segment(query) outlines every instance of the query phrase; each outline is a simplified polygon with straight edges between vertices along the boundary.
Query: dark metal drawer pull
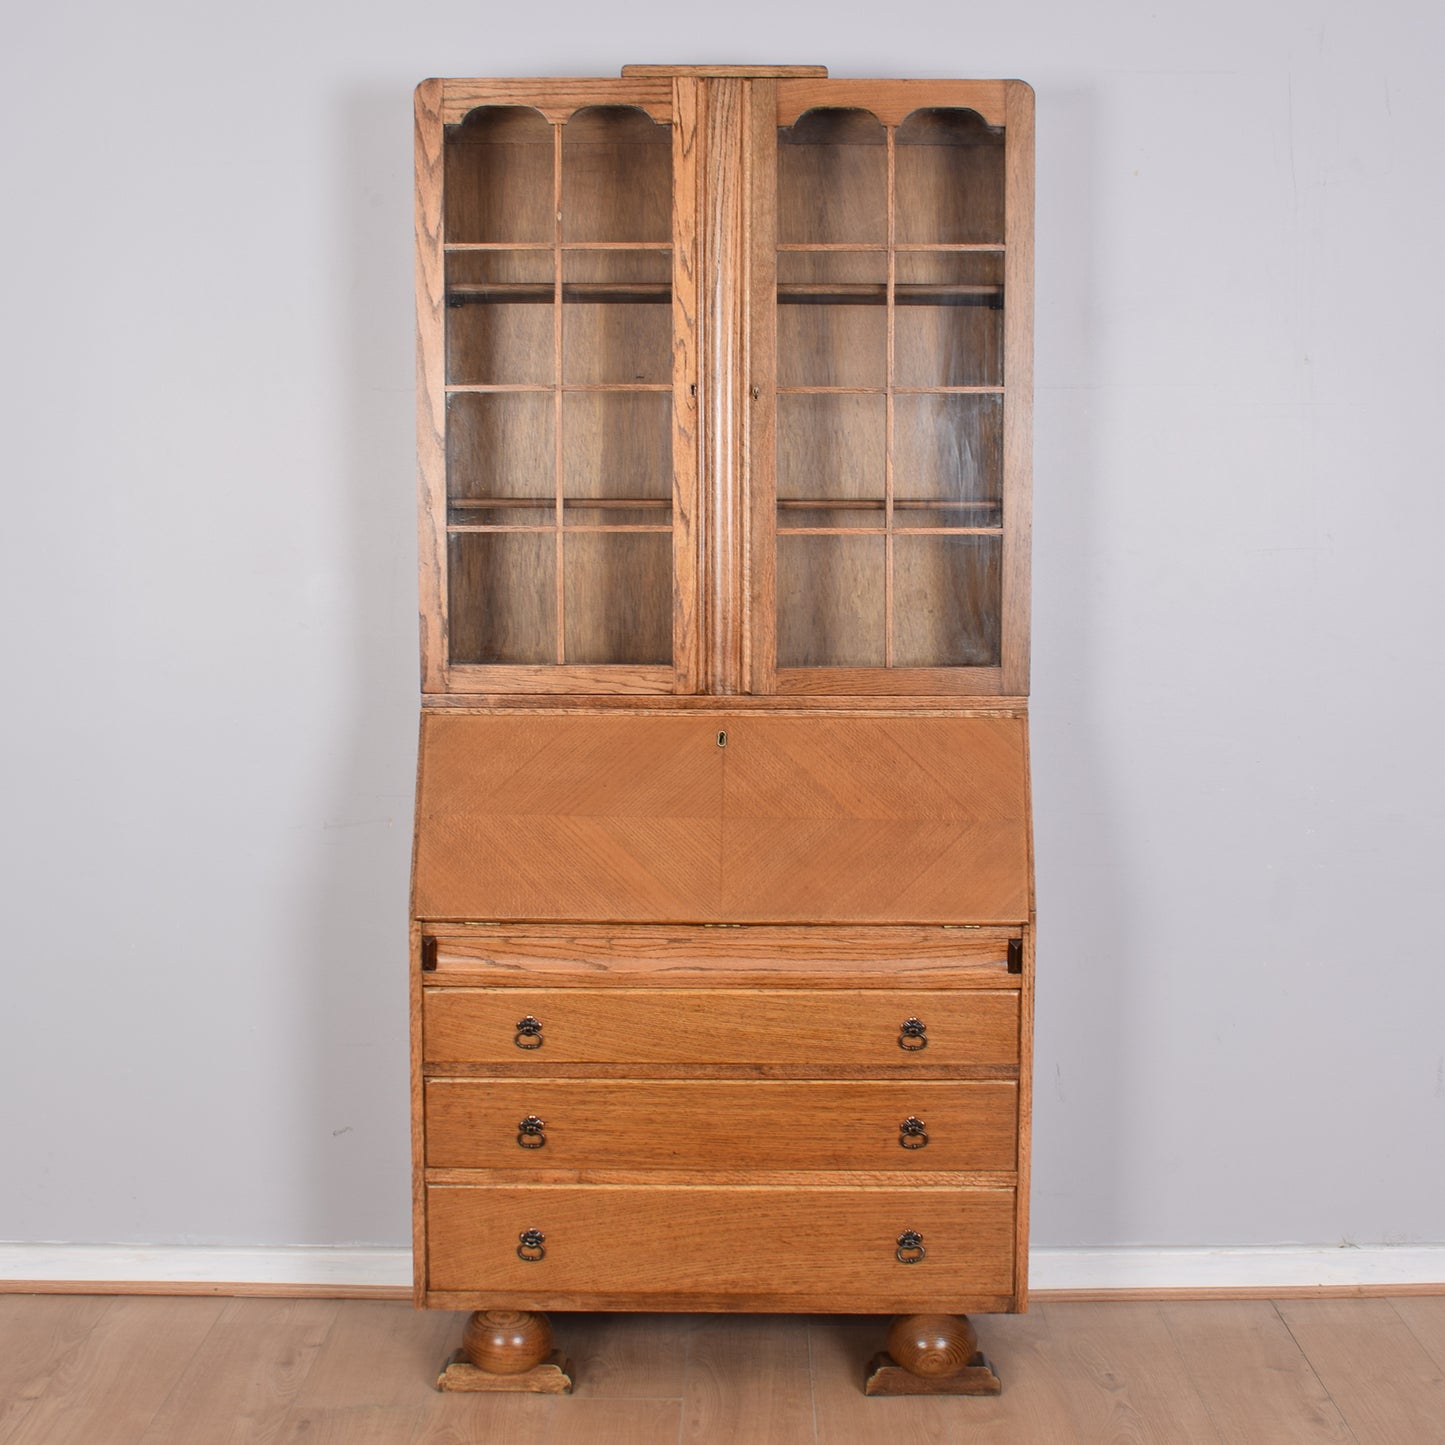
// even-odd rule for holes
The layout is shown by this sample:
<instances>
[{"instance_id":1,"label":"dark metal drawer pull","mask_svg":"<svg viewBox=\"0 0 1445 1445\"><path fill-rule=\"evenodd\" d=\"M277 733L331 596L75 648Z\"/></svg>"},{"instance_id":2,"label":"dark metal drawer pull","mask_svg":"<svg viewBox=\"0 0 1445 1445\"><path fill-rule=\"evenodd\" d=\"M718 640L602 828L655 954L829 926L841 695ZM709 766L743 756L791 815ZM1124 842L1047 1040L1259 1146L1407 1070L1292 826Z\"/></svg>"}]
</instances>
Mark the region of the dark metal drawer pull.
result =
<instances>
[{"instance_id":1,"label":"dark metal drawer pull","mask_svg":"<svg viewBox=\"0 0 1445 1445\"><path fill-rule=\"evenodd\" d=\"M519 1258L529 1262L535 1262L544 1258L546 1253L544 1245L545 1235L541 1230L527 1229L519 1235L520 1242L516 1252Z\"/></svg>"},{"instance_id":2,"label":"dark metal drawer pull","mask_svg":"<svg viewBox=\"0 0 1445 1445\"><path fill-rule=\"evenodd\" d=\"M909 1116L900 1125L899 1143L902 1148L913 1150L920 1149L928 1145L929 1139L924 1122L915 1116Z\"/></svg>"},{"instance_id":3,"label":"dark metal drawer pull","mask_svg":"<svg viewBox=\"0 0 1445 1445\"><path fill-rule=\"evenodd\" d=\"M534 1050L540 1048L543 1043L541 1022L529 1014L517 1022L514 1042L517 1047L526 1050Z\"/></svg>"},{"instance_id":4,"label":"dark metal drawer pull","mask_svg":"<svg viewBox=\"0 0 1445 1445\"><path fill-rule=\"evenodd\" d=\"M536 1116L527 1116L518 1125L517 1143L522 1148L537 1149L545 1146L545 1122Z\"/></svg>"},{"instance_id":5,"label":"dark metal drawer pull","mask_svg":"<svg viewBox=\"0 0 1445 1445\"><path fill-rule=\"evenodd\" d=\"M906 1051L918 1051L927 1048L926 1025L916 1017L910 1017L902 1023L898 1040L898 1046Z\"/></svg>"},{"instance_id":6,"label":"dark metal drawer pull","mask_svg":"<svg viewBox=\"0 0 1445 1445\"><path fill-rule=\"evenodd\" d=\"M923 1260L926 1254L921 1233L909 1229L898 1237L896 1257L903 1264L915 1264Z\"/></svg>"}]
</instances>

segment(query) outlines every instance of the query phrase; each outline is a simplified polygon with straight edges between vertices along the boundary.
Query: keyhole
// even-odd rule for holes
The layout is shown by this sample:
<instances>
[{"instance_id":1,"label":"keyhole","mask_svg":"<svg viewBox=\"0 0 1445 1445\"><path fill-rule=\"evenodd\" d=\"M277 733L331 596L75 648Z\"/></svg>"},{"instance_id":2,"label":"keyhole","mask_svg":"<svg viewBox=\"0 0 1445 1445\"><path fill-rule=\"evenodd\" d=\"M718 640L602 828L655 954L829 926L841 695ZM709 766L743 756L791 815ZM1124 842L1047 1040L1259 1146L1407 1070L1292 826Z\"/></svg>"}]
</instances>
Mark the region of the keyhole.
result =
<instances>
[{"instance_id":1,"label":"keyhole","mask_svg":"<svg viewBox=\"0 0 1445 1445\"><path fill-rule=\"evenodd\" d=\"M720 747L726 747L727 743L727 735L725 731L719 731L717 735L717 745Z\"/></svg>"}]
</instances>

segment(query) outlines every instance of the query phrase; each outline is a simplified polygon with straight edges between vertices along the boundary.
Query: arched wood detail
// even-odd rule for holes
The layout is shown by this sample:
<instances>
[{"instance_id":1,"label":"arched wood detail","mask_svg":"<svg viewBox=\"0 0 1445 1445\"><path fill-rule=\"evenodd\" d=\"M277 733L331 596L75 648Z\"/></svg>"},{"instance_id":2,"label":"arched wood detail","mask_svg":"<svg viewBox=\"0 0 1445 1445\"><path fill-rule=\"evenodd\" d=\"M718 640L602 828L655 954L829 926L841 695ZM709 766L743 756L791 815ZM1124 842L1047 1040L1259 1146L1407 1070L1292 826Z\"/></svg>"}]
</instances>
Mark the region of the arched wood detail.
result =
<instances>
[{"instance_id":1,"label":"arched wood detail","mask_svg":"<svg viewBox=\"0 0 1445 1445\"><path fill-rule=\"evenodd\" d=\"M867 109L885 126L898 127L915 110L944 108L975 110L991 127L1005 124L1006 81L942 81L912 80L868 82L806 79L777 81L777 125L791 127L803 112L818 107Z\"/></svg>"}]
</instances>

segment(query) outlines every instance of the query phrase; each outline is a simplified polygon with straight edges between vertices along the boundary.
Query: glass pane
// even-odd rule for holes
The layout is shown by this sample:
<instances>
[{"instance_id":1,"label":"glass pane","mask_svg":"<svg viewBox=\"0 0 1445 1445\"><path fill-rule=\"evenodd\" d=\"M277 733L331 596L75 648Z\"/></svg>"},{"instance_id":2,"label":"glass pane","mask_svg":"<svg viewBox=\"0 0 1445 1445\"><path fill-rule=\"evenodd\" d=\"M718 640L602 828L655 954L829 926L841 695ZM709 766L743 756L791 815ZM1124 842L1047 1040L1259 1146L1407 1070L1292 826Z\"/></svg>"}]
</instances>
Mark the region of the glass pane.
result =
<instances>
[{"instance_id":1,"label":"glass pane","mask_svg":"<svg viewBox=\"0 0 1445 1445\"><path fill-rule=\"evenodd\" d=\"M446 259L446 324L447 382L454 384L551 384L554 379L554 275L552 254L546 252L451 252Z\"/></svg>"},{"instance_id":2,"label":"glass pane","mask_svg":"<svg viewBox=\"0 0 1445 1445\"><path fill-rule=\"evenodd\" d=\"M895 164L896 239L901 243L1001 243L1004 239L1004 130L991 128L974 111L934 109L917 111L906 118L896 133Z\"/></svg>"},{"instance_id":3,"label":"glass pane","mask_svg":"<svg viewBox=\"0 0 1445 1445\"><path fill-rule=\"evenodd\" d=\"M562 187L563 233L565 241L666 242L670 239L672 196L671 127L654 123L643 111L628 107L589 107L575 112L563 127Z\"/></svg>"},{"instance_id":4,"label":"glass pane","mask_svg":"<svg viewBox=\"0 0 1445 1445\"><path fill-rule=\"evenodd\" d=\"M670 384L672 377L672 327L670 251L565 252L564 256L563 381L570 384Z\"/></svg>"},{"instance_id":5,"label":"glass pane","mask_svg":"<svg viewBox=\"0 0 1445 1445\"><path fill-rule=\"evenodd\" d=\"M887 382L887 258L885 253L831 252L827 253L785 253L779 256L777 335L779 386L885 387Z\"/></svg>"},{"instance_id":6,"label":"glass pane","mask_svg":"<svg viewBox=\"0 0 1445 1445\"><path fill-rule=\"evenodd\" d=\"M885 129L868 111L817 108L802 115L792 127L778 130L778 239L780 243L885 243L887 238L887 158Z\"/></svg>"},{"instance_id":7,"label":"glass pane","mask_svg":"<svg viewBox=\"0 0 1445 1445\"><path fill-rule=\"evenodd\" d=\"M852 394L791 394L778 397L777 422L777 489L780 526L881 526L885 492L886 400L882 395ZM849 503L820 510L820 503Z\"/></svg>"},{"instance_id":8,"label":"glass pane","mask_svg":"<svg viewBox=\"0 0 1445 1445\"><path fill-rule=\"evenodd\" d=\"M994 386L1003 384L1003 257L1001 253L902 253L897 254L895 276L895 384L901 386Z\"/></svg>"},{"instance_id":9,"label":"glass pane","mask_svg":"<svg viewBox=\"0 0 1445 1445\"><path fill-rule=\"evenodd\" d=\"M777 547L777 666L782 667L814 667L835 666L880 667L884 664L884 591L885 539L881 536L779 535Z\"/></svg>"},{"instance_id":10,"label":"glass pane","mask_svg":"<svg viewBox=\"0 0 1445 1445\"><path fill-rule=\"evenodd\" d=\"M1000 658L1001 538L994 536L938 536L902 535L894 538L893 664L898 667L997 666Z\"/></svg>"},{"instance_id":11,"label":"glass pane","mask_svg":"<svg viewBox=\"0 0 1445 1445\"><path fill-rule=\"evenodd\" d=\"M451 661L456 664L535 664L556 662L556 533L552 532L454 533L448 537L448 625Z\"/></svg>"},{"instance_id":12,"label":"glass pane","mask_svg":"<svg viewBox=\"0 0 1445 1445\"><path fill-rule=\"evenodd\" d=\"M447 464L448 494L452 510L474 510L486 499L551 498L555 495L554 400L550 393L453 393L447 397ZM472 515L451 520L515 520Z\"/></svg>"},{"instance_id":13,"label":"glass pane","mask_svg":"<svg viewBox=\"0 0 1445 1445\"><path fill-rule=\"evenodd\" d=\"M564 550L566 662L573 664L668 664L672 657L672 538L670 532L641 533L573 532L565 535Z\"/></svg>"},{"instance_id":14,"label":"glass pane","mask_svg":"<svg viewBox=\"0 0 1445 1445\"><path fill-rule=\"evenodd\" d=\"M563 486L567 498L646 499L670 502L672 491L672 424L670 392L636 392L572 393L563 395Z\"/></svg>"},{"instance_id":15,"label":"glass pane","mask_svg":"<svg viewBox=\"0 0 1445 1445\"><path fill-rule=\"evenodd\" d=\"M999 394L898 395L894 404L894 525L903 527L962 526L996 526L1001 524L1003 396Z\"/></svg>"},{"instance_id":16,"label":"glass pane","mask_svg":"<svg viewBox=\"0 0 1445 1445\"><path fill-rule=\"evenodd\" d=\"M482 107L472 111L460 125L446 127L444 173L445 240L456 243L513 242L552 242L554 238L553 127L536 111L529 108Z\"/></svg>"}]
</instances>

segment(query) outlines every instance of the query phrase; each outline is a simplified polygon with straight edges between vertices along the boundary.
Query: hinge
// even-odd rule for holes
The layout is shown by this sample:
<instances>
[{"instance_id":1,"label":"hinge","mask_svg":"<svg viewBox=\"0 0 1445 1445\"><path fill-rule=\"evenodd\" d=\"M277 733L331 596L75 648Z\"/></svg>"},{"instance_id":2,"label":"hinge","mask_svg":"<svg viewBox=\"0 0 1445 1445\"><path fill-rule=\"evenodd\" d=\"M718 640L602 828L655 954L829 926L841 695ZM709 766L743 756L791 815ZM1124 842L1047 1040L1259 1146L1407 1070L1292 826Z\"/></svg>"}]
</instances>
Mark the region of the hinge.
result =
<instances>
[{"instance_id":1,"label":"hinge","mask_svg":"<svg viewBox=\"0 0 1445 1445\"><path fill-rule=\"evenodd\" d=\"M1023 940L1018 937L1009 939L1007 949L1007 968L1010 973L1021 974L1023 967Z\"/></svg>"},{"instance_id":2,"label":"hinge","mask_svg":"<svg viewBox=\"0 0 1445 1445\"><path fill-rule=\"evenodd\" d=\"M421 946L421 965L422 971L435 971L437 964L437 941L435 937L428 936L423 938Z\"/></svg>"}]
</instances>

